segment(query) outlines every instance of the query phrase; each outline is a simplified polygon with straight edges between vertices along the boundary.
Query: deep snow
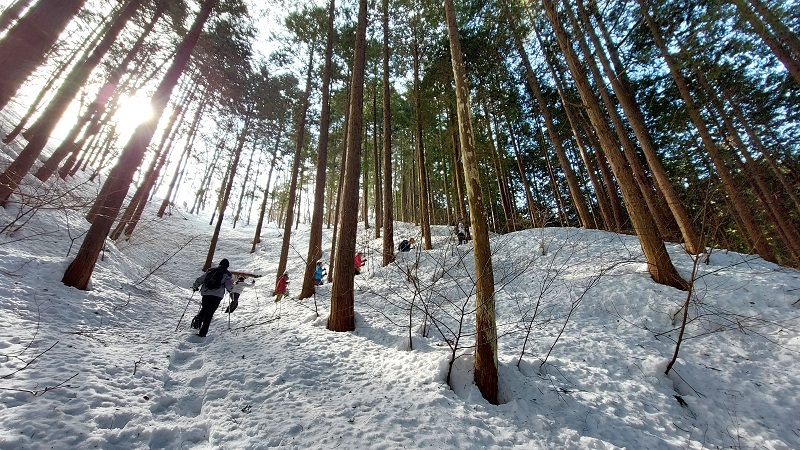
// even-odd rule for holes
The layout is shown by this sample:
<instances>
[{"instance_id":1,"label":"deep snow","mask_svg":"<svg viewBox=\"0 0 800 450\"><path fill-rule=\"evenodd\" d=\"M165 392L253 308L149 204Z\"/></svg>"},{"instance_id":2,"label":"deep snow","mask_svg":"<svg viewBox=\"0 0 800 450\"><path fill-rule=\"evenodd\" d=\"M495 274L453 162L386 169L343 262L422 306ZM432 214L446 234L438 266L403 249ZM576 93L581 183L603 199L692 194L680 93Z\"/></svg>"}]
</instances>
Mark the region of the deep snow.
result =
<instances>
[{"instance_id":1,"label":"deep snow","mask_svg":"<svg viewBox=\"0 0 800 450\"><path fill-rule=\"evenodd\" d=\"M800 273L750 256L714 249L707 264L700 264L690 323L673 376L663 375L677 335L672 318L686 294L651 281L636 237L583 229L533 229L492 238L498 321L501 405L487 404L472 383L473 267L471 244L454 246L448 227L434 227L434 250L400 254L397 263L382 269L373 229L359 231L358 248L368 256L366 272L356 278L357 331L338 334L325 329L331 284L321 285L315 298L299 301L289 297L276 306L269 295L275 280L281 230L269 223L255 253L249 253L255 226L224 226L214 259L229 258L232 270L264 275L241 296L239 309L229 317L219 307L207 338L199 338L188 325L200 302L189 288L205 258L212 229L206 216L192 216L178 209L159 221L150 209L130 240L108 245L86 292L66 287L60 281L88 226L79 211L44 207L7 228L18 216L17 205L0 210L0 436L0 449L102 449L413 448L638 449L721 448L800 449L799 366ZM309 229L302 225L293 234L289 261L290 295L298 294ZM693 261L677 244L667 246L682 276L690 276ZM419 233L411 224L396 223L396 241ZM89 193L98 188L78 178L76 192ZM446 381L451 353L456 355L449 388ZM59 194L48 205L73 201ZM423 321L423 309L436 320Z\"/></svg>"}]
</instances>

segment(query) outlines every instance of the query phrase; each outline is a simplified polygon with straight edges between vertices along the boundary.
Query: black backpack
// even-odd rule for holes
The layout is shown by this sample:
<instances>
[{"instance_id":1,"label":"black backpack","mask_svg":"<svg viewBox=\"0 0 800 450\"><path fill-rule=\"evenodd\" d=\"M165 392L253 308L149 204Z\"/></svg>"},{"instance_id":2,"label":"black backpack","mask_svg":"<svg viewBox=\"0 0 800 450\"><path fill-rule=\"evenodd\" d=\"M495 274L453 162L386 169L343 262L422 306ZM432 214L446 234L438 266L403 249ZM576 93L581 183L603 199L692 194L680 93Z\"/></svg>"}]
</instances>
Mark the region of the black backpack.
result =
<instances>
[{"instance_id":1,"label":"black backpack","mask_svg":"<svg viewBox=\"0 0 800 450\"><path fill-rule=\"evenodd\" d=\"M223 283L223 279L227 271L223 269L219 268L209 269L206 273L203 284L207 290L213 290L217 289L221 287Z\"/></svg>"}]
</instances>

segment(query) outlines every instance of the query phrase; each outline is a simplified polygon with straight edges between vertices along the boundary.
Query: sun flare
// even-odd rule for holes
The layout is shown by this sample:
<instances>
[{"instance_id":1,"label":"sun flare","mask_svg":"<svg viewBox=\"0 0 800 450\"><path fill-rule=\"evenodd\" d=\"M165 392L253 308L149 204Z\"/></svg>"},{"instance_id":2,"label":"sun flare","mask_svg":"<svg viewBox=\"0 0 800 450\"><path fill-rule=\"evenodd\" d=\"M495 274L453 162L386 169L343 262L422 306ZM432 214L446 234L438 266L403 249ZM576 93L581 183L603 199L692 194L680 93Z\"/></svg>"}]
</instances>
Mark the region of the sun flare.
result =
<instances>
[{"instance_id":1,"label":"sun flare","mask_svg":"<svg viewBox=\"0 0 800 450\"><path fill-rule=\"evenodd\" d=\"M128 135L141 123L153 117L153 113L149 99L135 96L122 95L119 100L121 106L116 114L118 121L117 129L121 135Z\"/></svg>"}]
</instances>

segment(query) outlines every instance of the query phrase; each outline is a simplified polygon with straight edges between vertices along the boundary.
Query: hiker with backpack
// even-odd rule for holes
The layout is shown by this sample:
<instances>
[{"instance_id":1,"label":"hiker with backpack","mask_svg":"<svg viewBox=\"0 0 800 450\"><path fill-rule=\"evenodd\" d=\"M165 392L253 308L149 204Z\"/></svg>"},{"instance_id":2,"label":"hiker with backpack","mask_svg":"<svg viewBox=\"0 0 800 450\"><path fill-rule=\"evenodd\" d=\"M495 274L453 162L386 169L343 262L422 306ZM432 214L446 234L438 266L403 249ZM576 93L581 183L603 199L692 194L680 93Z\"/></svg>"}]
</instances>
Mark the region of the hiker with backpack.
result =
<instances>
[{"instance_id":1,"label":"hiker with backpack","mask_svg":"<svg viewBox=\"0 0 800 450\"><path fill-rule=\"evenodd\" d=\"M415 245L415 239L413 238L409 238L411 239L406 239L402 240L397 249L401 252L407 252L411 250L413 245L414 243Z\"/></svg>"},{"instance_id":2,"label":"hiker with backpack","mask_svg":"<svg viewBox=\"0 0 800 450\"><path fill-rule=\"evenodd\" d=\"M314 284L317 285L322 285L323 283L323 278L326 274L325 268L323 267L323 263L322 261L318 261L316 265L314 276Z\"/></svg>"},{"instance_id":3,"label":"hiker with backpack","mask_svg":"<svg viewBox=\"0 0 800 450\"><path fill-rule=\"evenodd\" d=\"M225 313L229 314L233 312L237 309L238 305L238 301L241 294L248 285L245 281L244 276L239 276L237 280L233 285L230 295L231 301L228 307L226 308ZM252 284L256 283L254 279L251 283Z\"/></svg>"},{"instance_id":4,"label":"hiker with backpack","mask_svg":"<svg viewBox=\"0 0 800 450\"><path fill-rule=\"evenodd\" d=\"M192 287L195 292L199 290L202 296L202 308L192 321L192 328L199 329L197 335L201 337L206 337L210 324L212 318L226 292L230 293L233 289L232 274L228 271L229 263L228 259L222 259L217 267L209 269L202 275L195 280Z\"/></svg>"}]
</instances>

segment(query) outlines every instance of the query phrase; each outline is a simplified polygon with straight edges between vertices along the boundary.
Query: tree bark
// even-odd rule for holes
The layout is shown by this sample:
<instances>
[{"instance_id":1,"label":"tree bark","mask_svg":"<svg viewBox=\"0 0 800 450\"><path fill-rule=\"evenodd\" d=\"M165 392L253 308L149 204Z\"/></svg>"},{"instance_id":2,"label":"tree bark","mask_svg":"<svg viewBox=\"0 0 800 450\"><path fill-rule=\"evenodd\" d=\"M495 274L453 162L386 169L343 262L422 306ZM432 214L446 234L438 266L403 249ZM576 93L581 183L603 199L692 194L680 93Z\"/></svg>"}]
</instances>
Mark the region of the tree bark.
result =
<instances>
[{"instance_id":1,"label":"tree bark","mask_svg":"<svg viewBox=\"0 0 800 450\"><path fill-rule=\"evenodd\" d=\"M751 239L759 256L771 262L777 262L773 252L755 221L746 203L734 178L731 174L710 133L690 92L688 84L680 71L680 66L678 62L669 52L658 27L648 11L646 0L637 0L639 4L646 23L654 38L655 43L666 62L673 79L677 86L689 114L714 165L733 206Z\"/></svg>"},{"instance_id":2,"label":"tree bark","mask_svg":"<svg viewBox=\"0 0 800 450\"><path fill-rule=\"evenodd\" d=\"M587 33L595 46L597 55L615 94L637 138L658 187L663 194L669 208L681 232L687 252L691 254L698 254L705 251L705 246L695 229L692 222L662 164L653 140L646 126L644 115L631 91L629 82L625 74L619 57L602 22L597 18L599 26L605 37L608 49L617 69L614 71L609 60L604 53L602 44L590 22L582 0L578 0L578 7Z\"/></svg>"},{"instance_id":3,"label":"tree bark","mask_svg":"<svg viewBox=\"0 0 800 450\"><path fill-rule=\"evenodd\" d=\"M37 121L29 129L28 143L13 162L0 176L0 205L4 206L13 192L37 160L56 125L79 90L87 80L90 74L110 48L119 34L136 11L141 5L142 0L130 0L125 7L121 10L108 30L90 55L78 61Z\"/></svg>"},{"instance_id":4,"label":"tree bark","mask_svg":"<svg viewBox=\"0 0 800 450\"><path fill-rule=\"evenodd\" d=\"M77 152L77 146L75 140L82 129L93 120L97 120L110 97L120 81L121 75L126 72L129 64L142 48L145 39L153 29L157 20L163 14L165 2L159 1L156 6L156 10L154 16L146 26L124 58L117 66L85 113L75 124L65 137L62 143L36 172L35 176L42 181L47 181L57 169L63 159L73 152Z\"/></svg>"},{"instance_id":5,"label":"tree bark","mask_svg":"<svg viewBox=\"0 0 800 450\"><path fill-rule=\"evenodd\" d=\"M672 264L663 242L651 217L625 159L617 147L613 132L607 123L598 99L595 97L588 79L573 49L569 38L557 14L553 0L543 0L545 12L554 30L557 40L588 113L589 117L618 181L634 227L639 238L652 278L658 283L686 290L688 285L680 276Z\"/></svg>"},{"instance_id":6,"label":"tree bark","mask_svg":"<svg viewBox=\"0 0 800 450\"><path fill-rule=\"evenodd\" d=\"M78 12L87 0L38 0L8 31L0 43L0 65L3 69L0 73L0 110L4 109L10 100L25 81L44 61L46 56L68 23Z\"/></svg>"},{"instance_id":7,"label":"tree bark","mask_svg":"<svg viewBox=\"0 0 800 450\"><path fill-rule=\"evenodd\" d=\"M394 211L393 213L392 146L391 100L389 59L390 61L389 30L388 0L382 0L383 44L382 51L383 55L383 78L382 82L383 92L383 217L382 225L384 230L383 239L383 267L389 264L395 260L394 250L393 225Z\"/></svg>"},{"instance_id":8,"label":"tree bark","mask_svg":"<svg viewBox=\"0 0 800 450\"><path fill-rule=\"evenodd\" d=\"M305 137L307 114L311 89L311 84L313 71L314 49L314 45L309 45L309 58L306 76L306 84L304 94L301 102L298 106L296 125L297 123L297 137L288 195L288 202L286 206L286 215L281 249L275 282L283 275L286 270L291 237L292 225L294 218L294 212L297 195L298 176L302 157L302 150Z\"/></svg>"},{"instance_id":9,"label":"tree bark","mask_svg":"<svg viewBox=\"0 0 800 450\"><path fill-rule=\"evenodd\" d=\"M344 181L341 194L342 202L339 218L339 236L337 242L335 272L331 294L331 306L326 328L334 331L351 331L355 329L354 297L354 270L353 259L356 247L357 225L357 213L359 192L359 177L361 169L361 145L363 129L363 109L367 16L367 0L359 0L359 9L355 40L354 58L349 106L349 118Z\"/></svg>"},{"instance_id":10,"label":"tree bark","mask_svg":"<svg viewBox=\"0 0 800 450\"><path fill-rule=\"evenodd\" d=\"M22 12L31 4L33 0L17 0L17 1L8 6L0 15L0 33L1 33L10 27L14 21L18 20Z\"/></svg>"},{"instance_id":11,"label":"tree bark","mask_svg":"<svg viewBox=\"0 0 800 450\"><path fill-rule=\"evenodd\" d=\"M525 68L525 74L528 86L533 94L545 123L550 141L555 151L569 187L570 195L579 217L582 226L589 229L594 228L592 219L584 196L581 190L566 154L561 137L559 136L554 123L552 113L541 90L540 84L536 77L526 51L518 34L516 26L508 10L507 2L503 0L503 6L504 14L519 54Z\"/></svg>"},{"instance_id":12,"label":"tree bark","mask_svg":"<svg viewBox=\"0 0 800 450\"><path fill-rule=\"evenodd\" d=\"M498 368L493 269L492 265L491 252L476 152L474 148L474 138L471 124L469 94L457 25L453 0L445 0L445 11L455 83L459 132L470 212L471 232L473 239L476 287L476 325L475 362L474 381L485 399L492 404L498 404Z\"/></svg>"},{"instance_id":13,"label":"tree bark","mask_svg":"<svg viewBox=\"0 0 800 450\"><path fill-rule=\"evenodd\" d=\"M323 211L327 169L330 120L330 93L333 47L335 11L335 0L330 0L328 7L328 18L323 70L321 84L321 104L318 145L317 152L317 162L313 210L311 222L307 257L302 287L299 297L301 299L307 298L313 295L315 291L314 282L314 273L316 269L316 262L322 258L322 237Z\"/></svg>"},{"instance_id":14,"label":"tree bark","mask_svg":"<svg viewBox=\"0 0 800 450\"><path fill-rule=\"evenodd\" d=\"M250 253L255 253L257 244L261 242L260 236L264 222L266 207L269 195L269 190L273 172L278 153L279 144L281 139L283 129L280 128L277 135L275 146L272 153L272 159L270 163L270 168L268 172L267 182L265 186L263 196L259 217L257 223Z\"/></svg>"},{"instance_id":15,"label":"tree bark","mask_svg":"<svg viewBox=\"0 0 800 450\"><path fill-rule=\"evenodd\" d=\"M414 41L412 51L413 52L414 94L414 109L415 113L414 128L414 132L416 148L417 171L419 194L420 216L420 222L421 232L423 239L423 247L426 251L432 249L430 229L430 207L425 158L422 129L422 118L421 95L419 74L420 68L420 57L419 46L415 30Z\"/></svg>"}]
</instances>

